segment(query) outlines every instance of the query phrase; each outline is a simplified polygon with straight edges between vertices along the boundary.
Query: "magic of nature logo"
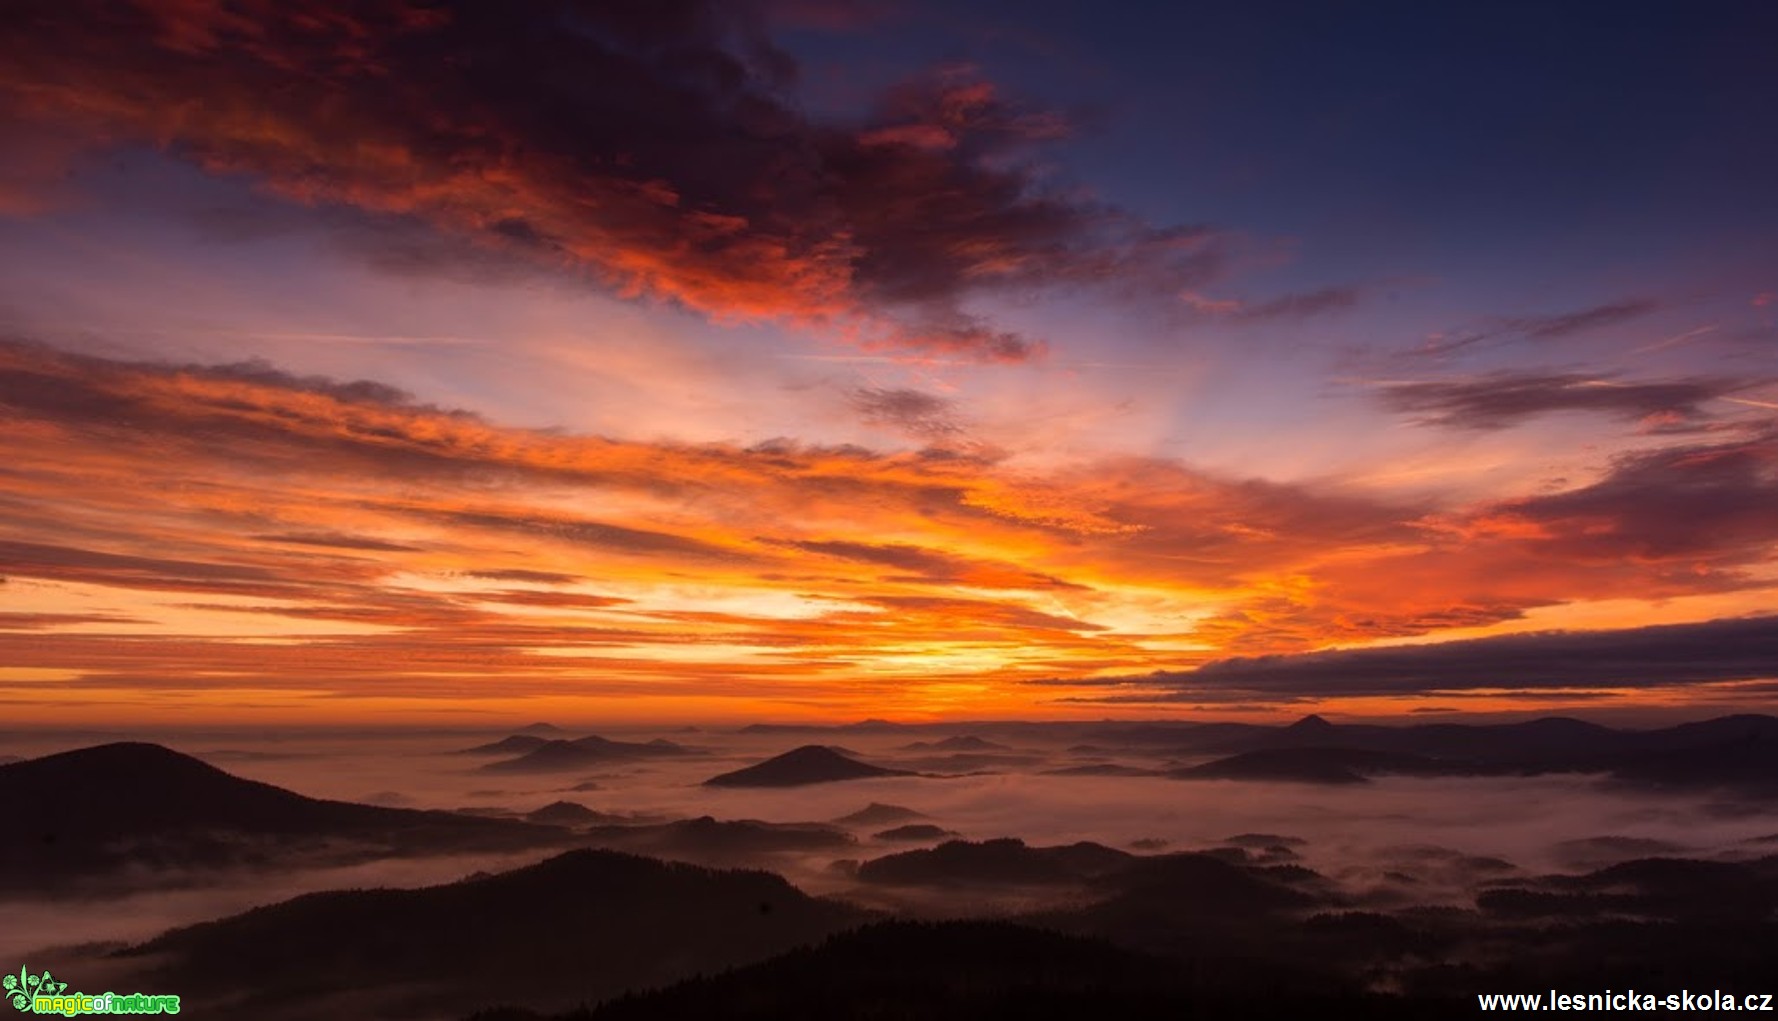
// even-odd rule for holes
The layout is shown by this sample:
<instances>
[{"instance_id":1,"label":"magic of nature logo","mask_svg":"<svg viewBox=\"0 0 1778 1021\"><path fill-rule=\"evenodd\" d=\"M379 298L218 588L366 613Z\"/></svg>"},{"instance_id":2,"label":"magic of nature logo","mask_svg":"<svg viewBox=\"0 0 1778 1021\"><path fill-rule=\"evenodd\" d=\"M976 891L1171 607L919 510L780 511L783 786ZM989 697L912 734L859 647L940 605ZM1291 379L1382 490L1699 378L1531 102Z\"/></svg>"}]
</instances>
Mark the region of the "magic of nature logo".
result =
<instances>
[{"instance_id":1,"label":"magic of nature logo","mask_svg":"<svg viewBox=\"0 0 1778 1021\"><path fill-rule=\"evenodd\" d=\"M133 993L135 994L68 992L68 983L56 980L47 969L40 974L34 974L22 966L18 973L0 976L0 984L7 999L19 1011L40 1014L58 1014L68 1017L87 1014L175 1014L180 1012L180 997L176 995Z\"/></svg>"}]
</instances>

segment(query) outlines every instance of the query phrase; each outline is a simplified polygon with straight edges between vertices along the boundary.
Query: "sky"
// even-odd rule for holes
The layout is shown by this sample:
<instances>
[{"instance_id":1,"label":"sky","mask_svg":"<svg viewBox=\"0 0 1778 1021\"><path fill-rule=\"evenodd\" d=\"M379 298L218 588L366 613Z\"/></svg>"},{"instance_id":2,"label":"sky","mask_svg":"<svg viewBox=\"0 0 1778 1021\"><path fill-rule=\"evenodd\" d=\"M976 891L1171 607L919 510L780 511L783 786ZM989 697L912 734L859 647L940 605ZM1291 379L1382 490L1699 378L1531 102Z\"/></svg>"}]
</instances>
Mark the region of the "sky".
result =
<instances>
[{"instance_id":1,"label":"sky","mask_svg":"<svg viewBox=\"0 0 1778 1021\"><path fill-rule=\"evenodd\" d=\"M25 0L0 28L0 697L11 723L1048 718L1430 718L1454 712L1669 716L1769 709L1778 698L1778 81L1778 9L1768 4L1124 4L893 0L431 0Z\"/></svg>"}]
</instances>

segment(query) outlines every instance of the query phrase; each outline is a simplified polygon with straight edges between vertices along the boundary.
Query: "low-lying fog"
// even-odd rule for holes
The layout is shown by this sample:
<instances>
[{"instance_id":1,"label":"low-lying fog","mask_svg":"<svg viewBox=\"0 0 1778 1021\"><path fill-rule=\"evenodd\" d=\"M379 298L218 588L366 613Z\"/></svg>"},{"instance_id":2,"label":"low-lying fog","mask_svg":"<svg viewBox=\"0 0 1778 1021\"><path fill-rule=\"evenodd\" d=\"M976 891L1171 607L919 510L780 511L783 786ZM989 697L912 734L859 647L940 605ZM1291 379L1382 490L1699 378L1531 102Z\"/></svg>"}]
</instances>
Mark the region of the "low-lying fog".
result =
<instances>
[{"instance_id":1,"label":"low-lying fog","mask_svg":"<svg viewBox=\"0 0 1778 1021\"><path fill-rule=\"evenodd\" d=\"M1745 856L1772 851L1755 839L1778 832L1778 813L1771 804L1637 792L1582 776L1429 779L1396 777L1344 785L1044 775L1043 770L1109 762L1149 768L1181 761L1135 749L1076 751L995 737L1008 749L954 760L959 775L894 777L775 789L704 787L702 780L807 743L832 744L875 764L940 773L946 753L904 746L930 737L909 733L740 734L715 731L605 732L604 736L633 741L661 737L698 750L698 754L561 773L521 774L483 771L502 757L461 753L502 733L339 735L176 733L130 735L197 756L231 773L317 797L412 808L529 811L562 799L602 812L666 819L697 817L827 823L874 802L913 808L926 822L971 840L1011 836L1038 845L1092 841L1141 853L1217 847L1240 833L1287 836L1301 864L1337 881L1356 898L1381 903L1466 903L1478 882L1500 876L1501 866L1473 867L1475 857L1502 859L1524 873L1575 871L1660 851L1698 857ZM25 901L1 905L0 960L19 961L32 949L92 941L139 940L174 925L213 918L308 891L349 887L427 885L521 865L556 852L541 850L524 854L395 860L101 901ZM937 842L887 842L871 836L888 825L849 826L859 842L839 852L759 857L748 862L783 873L806 891L882 904L832 863L840 859L864 860ZM99 739L40 735L6 741L0 752L27 757L97 743ZM967 914L989 903L958 900L954 913Z\"/></svg>"}]
</instances>

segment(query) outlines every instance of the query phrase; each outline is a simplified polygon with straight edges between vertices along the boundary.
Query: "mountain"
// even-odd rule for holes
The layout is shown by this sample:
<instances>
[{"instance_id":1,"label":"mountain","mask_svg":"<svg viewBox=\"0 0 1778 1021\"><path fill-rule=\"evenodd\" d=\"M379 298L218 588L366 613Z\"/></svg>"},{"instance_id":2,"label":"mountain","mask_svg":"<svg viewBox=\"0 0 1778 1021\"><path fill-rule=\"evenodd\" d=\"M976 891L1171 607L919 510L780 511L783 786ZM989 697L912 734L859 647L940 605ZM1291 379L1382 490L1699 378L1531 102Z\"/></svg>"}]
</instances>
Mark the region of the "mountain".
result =
<instances>
[{"instance_id":1,"label":"mountain","mask_svg":"<svg viewBox=\"0 0 1778 1021\"><path fill-rule=\"evenodd\" d=\"M587 845L720 865L743 863L760 856L785 853L850 850L856 843L854 836L843 830L815 823L772 823L753 820L719 820L707 816L661 824L595 826L582 835Z\"/></svg>"},{"instance_id":2,"label":"mountain","mask_svg":"<svg viewBox=\"0 0 1778 1021\"><path fill-rule=\"evenodd\" d=\"M613 761L613 755L581 747L566 740L546 741L519 757L489 764L481 767L482 772L544 772L565 771L607 765Z\"/></svg>"},{"instance_id":3,"label":"mountain","mask_svg":"<svg viewBox=\"0 0 1778 1021\"><path fill-rule=\"evenodd\" d=\"M833 820L835 823L860 826L878 826L918 819L927 818L924 814L901 806L872 802L864 808Z\"/></svg>"},{"instance_id":4,"label":"mountain","mask_svg":"<svg viewBox=\"0 0 1778 1021\"><path fill-rule=\"evenodd\" d=\"M155 883L199 880L220 867L330 865L385 856L507 850L564 844L568 834L557 828L436 811L419 811L314 799L274 786L236 777L197 759L152 743L120 743L84 748L0 767L0 804L7 806L9 823L0 830L0 892L40 892L119 882L125 874L160 873Z\"/></svg>"},{"instance_id":5,"label":"mountain","mask_svg":"<svg viewBox=\"0 0 1778 1021\"><path fill-rule=\"evenodd\" d=\"M1220 778L1354 784L1382 774L1433 776L1574 773L1606 774L1628 785L1684 789L1716 789L1762 798L1778 796L1778 716L1742 714L1646 731L1616 730L1573 718L1551 717L1509 724L1472 725L1447 723L1410 726L1336 725L1311 715L1286 727L1225 732L1210 745L1242 750L1215 761L1169 773L1178 778ZM1201 738L1209 726L1182 735Z\"/></svg>"},{"instance_id":6,"label":"mountain","mask_svg":"<svg viewBox=\"0 0 1778 1021\"><path fill-rule=\"evenodd\" d=\"M1110 763L1101 763L1043 770L1041 775L1085 777L1154 777L1166 775L1163 771Z\"/></svg>"},{"instance_id":7,"label":"mountain","mask_svg":"<svg viewBox=\"0 0 1778 1021\"><path fill-rule=\"evenodd\" d=\"M1317 714L1308 714L1284 728L1284 732L1290 734L1297 740L1305 738L1317 739L1332 733L1337 729L1329 721Z\"/></svg>"},{"instance_id":8,"label":"mountain","mask_svg":"<svg viewBox=\"0 0 1778 1021\"><path fill-rule=\"evenodd\" d=\"M1647 918L1702 922L1759 921L1769 918L1778 904L1778 856L1747 862L1708 861L1658 856L1627 861L1579 875L1554 875L1486 890L1477 896L1478 907L1497 914L1530 918L1566 918L1631 915Z\"/></svg>"},{"instance_id":9,"label":"mountain","mask_svg":"<svg viewBox=\"0 0 1778 1021\"><path fill-rule=\"evenodd\" d=\"M572 827L624 823L630 821L626 817L595 811L575 802L558 800L526 814L524 818L530 822L555 826Z\"/></svg>"},{"instance_id":10,"label":"mountain","mask_svg":"<svg viewBox=\"0 0 1778 1021\"><path fill-rule=\"evenodd\" d=\"M1042 756L1023 753L951 753L947 754L933 754L921 757L898 759L897 765L923 773L945 775L968 774L1014 770L1032 766L1046 761Z\"/></svg>"},{"instance_id":11,"label":"mountain","mask_svg":"<svg viewBox=\"0 0 1778 1021\"><path fill-rule=\"evenodd\" d=\"M1011 747L971 735L949 737L936 741L918 741L902 746L899 750L906 751L985 752L998 752L1011 751Z\"/></svg>"},{"instance_id":12,"label":"mountain","mask_svg":"<svg viewBox=\"0 0 1778 1021\"><path fill-rule=\"evenodd\" d=\"M562 728L545 722L536 722L518 729L515 733L520 735L551 736L565 733Z\"/></svg>"},{"instance_id":13,"label":"mountain","mask_svg":"<svg viewBox=\"0 0 1778 1021\"><path fill-rule=\"evenodd\" d=\"M1703 747L1748 741L1767 741L1778 742L1778 717L1760 714L1739 714L1695 722L1643 733L1638 743L1642 748L1671 749Z\"/></svg>"},{"instance_id":14,"label":"mountain","mask_svg":"<svg viewBox=\"0 0 1778 1021\"><path fill-rule=\"evenodd\" d=\"M688 755L688 750L674 743L659 739L644 743L615 741L594 735L571 740L546 740L519 757L481 767L484 772L542 772L563 771L643 759Z\"/></svg>"},{"instance_id":15,"label":"mountain","mask_svg":"<svg viewBox=\"0 0 1778 1021\"><path fill-rule=\"evenodd\" d=\"M1327 955L1324 948L1293 947L1295 920L1310 911L1337 905L1332 888L1317 874L1296 866L1256 866L1215 854L1190 852L1132 857L1121 866L1092 878L1087 888L1092 898L1082 907L1053 909L1028 916L1026 921L1081 935L1112 940L1124 946L1181 957L1200 967L1215 967L1246 976L1255 997L1270 999L1273 976L1295 967L1321 968Z\"/></svg>"},{"instance_id":16,"label":"mountain","mask_svg":"<svg viewBox=\"0 0 1778 1021\"><path fill-rule=\"evenodd\" d=\"M882 777L915 775L908 772L867 764L841 754L830 747L818 745L805 745L752 766L718 775L703 782L707 786L730 787L784 787Z\"/></svg>"},{"instance_id":17,"label":"mountain","mask_svg":"<svg viewBox=\"0 0 1778 1021\"><path fill-rule=\"evenodd\" d=\"M1088 911L1100 920L1124 908L1149 913L1165 904L1199 919L1217 914L1245 917L1306 907L1319 903L1320 896L1305 887L1319 878L1306 870L1253 867L1209 853L1187 852L1148 856L1133 856L1117 868L1106 870L1096 884L1113 895Z\"/></svg>"},{"instance_id":18,"label":"mountain","mask_svg":"<svg viewBox=\"0 0 1778 1021\"><path fill-rule=\"evenodd\" d=\"M515 734L497 741L461 750L458 754L490 755L497 754L509 754L516 755L531 751L549 742L547 738L531 734Z\"/></svg>"},{"instance_id":19,"label":"mountain","mask_svg":"<svg viewBox=\"0 0 1778 1021\"><path fill-rule=\"evenodd\" d=\"M1695 746L1671 747L1622 757L1611 765L1611 776L1622 783L1643 787L1688 789L1717 788L1766 797L1778 796L1778 733L1751 726L1724 740L1720 731L1696 732L1692 735L1714 742Z\"/></svg>"},{"instance_id":20,"label":"mountain","mask_svg":"<svg viewBox=\"0 0 1778 1021\"><path fill-rule=\"evenodd\" d=\"M881 841L923 841L940 840L957 836L955 832L930 824L907 824L878 832L873 835L873 839Z\"/></svg>"},{"instance_id":21,"label":"mountain","mask_svg":"<svg viewBox=\"0 0 1778 1021\"><path fill-rule=\"evenodd\" d=\"M257 1018L460 1016L484 1005L504 1002L559 1009L763 959L857 924L867 916L854 908L808 897L777 876L761 872L711 870L604 851L578 850L510 872L426 888L354 890L312 894L216 921L178 929L126 951L120 960L142 962L131 982L144 988L179 988L193 1012L228 1009Z\"/></svg>"},{"instance_id":22,"label":"mountain","mask_svg":"<svg viewBox=\"0 0 1778 1021\"><path fill-rule=\"evenodd\" d=\"M1424 776L1455 775L1461 768L1416 755L1349 748L1280 748L1243 753L1195 766L1170 771L1166 775L1179 779L1225 779L1299 782L1325 784L1364 784L1370 775L1389 774Z\"/></svg>"},{"instance_id":23,"label":"mountain","mask_svg":"<svg viewBox=\"0 0 1778 1021\"><path fill-rule=\"evenodd\" d=\"M1073 885L1127 866L1135 856L1096 843L1082 842L1067 846L1031 847L1017 838L1001 838L978 842L952 840L929 849L898 852L860 864L856 877L863 882L890 885L993 886Z\"/></svg>"}]
</instances>

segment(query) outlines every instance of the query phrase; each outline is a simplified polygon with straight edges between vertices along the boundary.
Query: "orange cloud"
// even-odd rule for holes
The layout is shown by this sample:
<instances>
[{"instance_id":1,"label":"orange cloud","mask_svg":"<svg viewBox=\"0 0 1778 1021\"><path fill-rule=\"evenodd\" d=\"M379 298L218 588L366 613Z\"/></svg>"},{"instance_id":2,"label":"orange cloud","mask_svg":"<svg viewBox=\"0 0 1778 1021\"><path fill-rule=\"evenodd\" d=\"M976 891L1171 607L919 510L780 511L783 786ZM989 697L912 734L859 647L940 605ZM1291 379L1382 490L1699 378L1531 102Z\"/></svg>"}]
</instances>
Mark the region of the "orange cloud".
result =
<instances>
[{"instance_id":1,"label":"orange cloud","mask_svg":"<svg viewBox=\"0 0 1778 1021\"><path fill-rule=\"evenodd\" d=\"M1339 490L1225 477L1164 460L1123 458L1032 474L988 457L776 443L748 447L627 441L517 429L421 403L388 386L292 376L265 365L201 366L118 362L23 344L0 344L0 421L11 440L0 514L0 698L47 708L75 691L95 699L219 707L267 697L283 708L366 700L411 708L431 700L572 697L624 707L681 698L758 713L780 704L852 706L868 694L880 712L955 711L957 678L980 685L964 709L1013 712L1066 710L1025 679L1145 673L1217 659L1481 632L1580 601L1770 594L1778 499L1778 433L1624 456L1594 482L1558 493L1475 506L1391 502Z\"/></svg>"}]
</instances>

